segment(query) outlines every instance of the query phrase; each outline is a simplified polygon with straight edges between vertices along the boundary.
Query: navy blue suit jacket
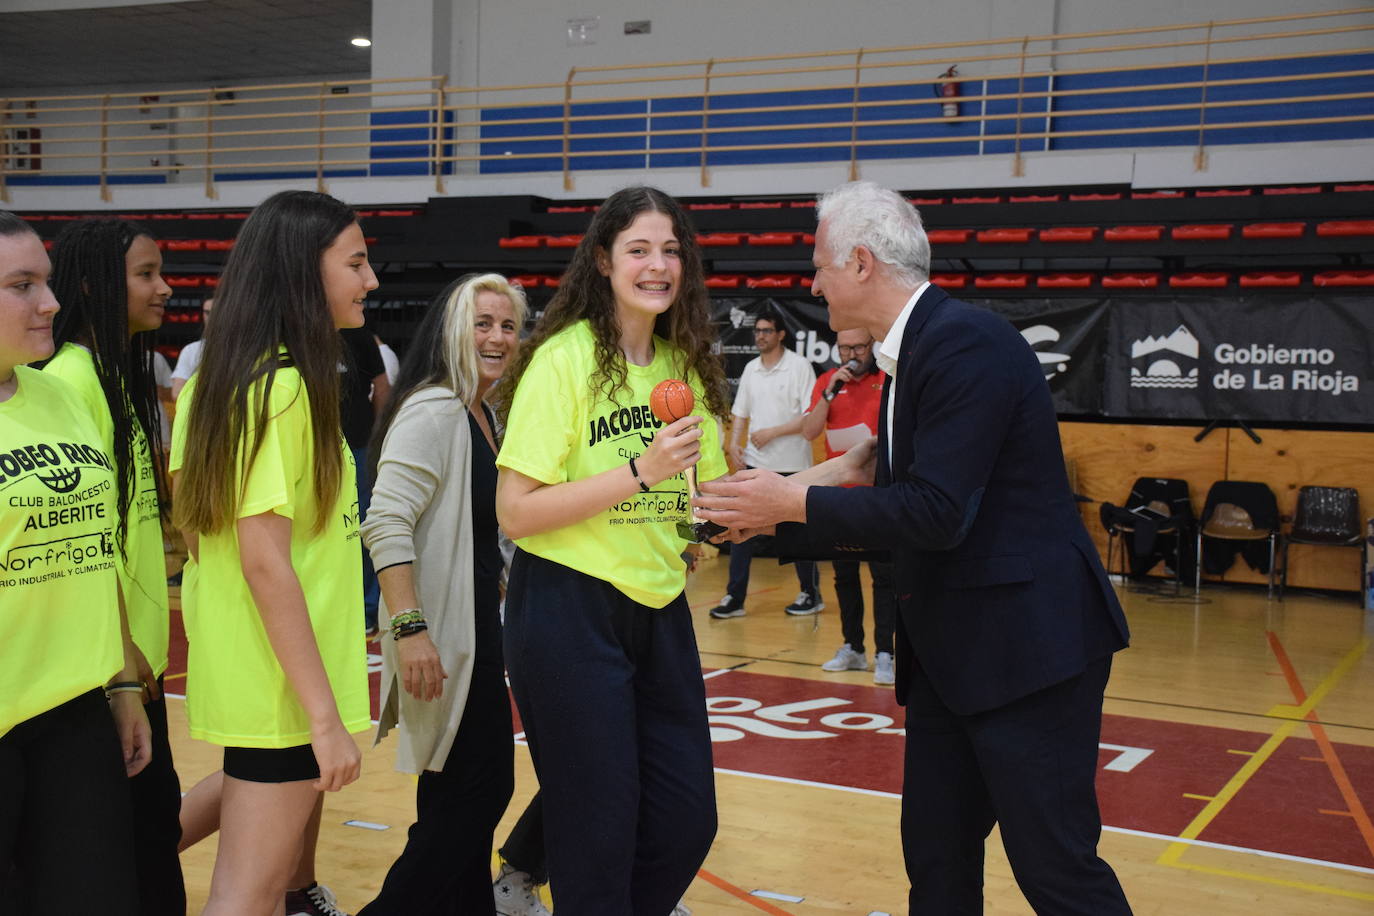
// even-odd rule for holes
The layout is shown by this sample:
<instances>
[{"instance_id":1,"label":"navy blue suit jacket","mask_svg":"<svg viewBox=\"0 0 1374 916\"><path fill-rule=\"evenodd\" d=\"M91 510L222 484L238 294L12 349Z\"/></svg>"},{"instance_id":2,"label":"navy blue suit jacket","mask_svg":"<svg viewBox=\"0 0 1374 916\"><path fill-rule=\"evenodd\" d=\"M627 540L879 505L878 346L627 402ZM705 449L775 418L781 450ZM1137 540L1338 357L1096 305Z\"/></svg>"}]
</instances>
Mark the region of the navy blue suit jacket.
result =
<instances>
[{"instance_id":1,"label":"navy blue suit jacket","mask_svg":"<svg viewBox=\"0 0 1374 916\"><path fill-rule=\"evenodd\" d=\"M811 487L807 500L807 525L779 525L779 552L812 555L874 549L890 551L899 608L896 652L898 698L905 700L913 663L919 664L946 706L960 716L992 709L1081 673L1087 664L1126 646L1129 637L1125 617L1082 521L1068 484L1052 399L1037 357L1014 327L998 314L966 305L932 285L919 299L905 327L897 370L892 429L887 429L886 408L893 382L883 392L876 486L871 488Z\"/></svg>"}]
</instances>

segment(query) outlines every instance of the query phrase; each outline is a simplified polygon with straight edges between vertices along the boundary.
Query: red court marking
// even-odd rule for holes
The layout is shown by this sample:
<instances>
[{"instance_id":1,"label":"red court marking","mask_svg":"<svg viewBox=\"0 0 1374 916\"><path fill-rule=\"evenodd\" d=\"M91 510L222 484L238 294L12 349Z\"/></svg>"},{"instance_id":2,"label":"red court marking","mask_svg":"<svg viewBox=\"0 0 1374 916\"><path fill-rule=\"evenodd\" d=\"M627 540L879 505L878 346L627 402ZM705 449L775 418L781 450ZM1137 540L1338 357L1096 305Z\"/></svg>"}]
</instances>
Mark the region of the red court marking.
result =
<instances>
[{"instance_id":1,"label":"red court marking","mask_svg":"<svg viewBox=\"0 0 1374 916\"><path fill-rule=\"evenodd\" d=\"M789 913L760 899L753 896L732 884L703 869L698 871L699 876L715 886L773 916L792 916Z\"/></svg>"},{"instance_id":2,"label":"red court marking","mask_svg":"<svg viewBox=\"0 0 1374 916\"><path fill-rule=\"evenodd\" d=\"M1374 825L1367 810L1361 801L1342 762L1313 708L1304 717L1335 783L1347 807L1345 811L1331 809L1321 813L1343 814L1351 817L1357 826L1369 852L1374 858ZM1271 631L1266 631L1267 638L1293 693L1296 704L1300 706L1307 701L1307 694L1284 647L1276 634Z\"/></svg>"}]
</instances>

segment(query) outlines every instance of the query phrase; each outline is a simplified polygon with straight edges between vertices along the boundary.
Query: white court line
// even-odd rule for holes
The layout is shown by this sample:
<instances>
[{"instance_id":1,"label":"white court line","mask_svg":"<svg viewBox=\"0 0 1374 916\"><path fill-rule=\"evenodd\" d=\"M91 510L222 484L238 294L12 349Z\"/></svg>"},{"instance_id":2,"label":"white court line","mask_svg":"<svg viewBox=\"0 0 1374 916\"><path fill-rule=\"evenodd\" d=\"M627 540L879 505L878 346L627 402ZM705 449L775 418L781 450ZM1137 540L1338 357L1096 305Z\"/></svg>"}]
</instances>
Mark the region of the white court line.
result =
<instances>
[{"instance_id":1,"label":"white court line","mask_svg":"<svg viewBox=\"0 0 1374 916\"><path fill-rule=\"evenodd\" d=\"M1194 846L1252 855L1303 864L1374 876L1374 868L1292 855L1270 851L1136 830L1103 825L1102 830L1106 832L1152 839L1167 843L1182 843ZM863 795L900 800L901 794L778 776L716 767L714 772L755 779L848 792Z\"/></svg>"},{"instance_id":2,"label":"white court line","mask_svg":"<svg viewBox=\"0 0 1374 916\"><path fill-rule=\"evenodd\" d=\"M1102 830L1106 832L1157 840L1168 843L1182 843L1193 846L1252 855L1365 875L1374 876L1374 868L1292 855L1270 851L1136 830L1103 825ZM900 800L901 794L793 778L716 767L714 772L768 781L841 791L868 796ZM703 679L717 676L734 670L729 668L723 668L703 675ZM164 692L164 697L185 700L185 695ZM525 744L523 731L513 737L516 743Z\"/></svg>"}]
</instances>

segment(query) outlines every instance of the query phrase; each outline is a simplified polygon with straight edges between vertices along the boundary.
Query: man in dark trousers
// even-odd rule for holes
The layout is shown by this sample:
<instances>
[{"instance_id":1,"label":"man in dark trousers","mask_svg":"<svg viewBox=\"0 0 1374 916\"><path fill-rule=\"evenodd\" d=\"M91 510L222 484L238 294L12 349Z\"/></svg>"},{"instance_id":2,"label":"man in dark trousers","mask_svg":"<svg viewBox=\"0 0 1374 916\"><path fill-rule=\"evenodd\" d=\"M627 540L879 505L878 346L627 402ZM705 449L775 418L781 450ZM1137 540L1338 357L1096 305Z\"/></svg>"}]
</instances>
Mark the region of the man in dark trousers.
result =
<instances>
[{"instance_id":1,"label":"man in dark trousers","mask_svg":"<svg viewBox=\"0 0 1374 916\"><path fill-rule=\"evenodd\" d=\"M1113 653L1127 645L1127 624L1069 490L1051 397L1036 357L1019 333L1000 315L956 301L928 282L929 246L917 212L899 194L863 181L833 190L819 201L812 291L826 299L832 329L864 328L879 341L878 363L887 373L878 440L788 479L753 468L703 488L701 516L731 527L730 540L775 529L780 553L814 556L868 550L890 550L899 605L896 642L897 696L907 709L902 831L912 913L944 915L982 913L984 840L997 822L1017 882L1037 914L1112 916L1131 912L1115 874L1095 852L1101 829L1095 789L1102 702ZM844 489L830 485L862 479L876 459L875 487Z\"/></svg>"}]
</instances>

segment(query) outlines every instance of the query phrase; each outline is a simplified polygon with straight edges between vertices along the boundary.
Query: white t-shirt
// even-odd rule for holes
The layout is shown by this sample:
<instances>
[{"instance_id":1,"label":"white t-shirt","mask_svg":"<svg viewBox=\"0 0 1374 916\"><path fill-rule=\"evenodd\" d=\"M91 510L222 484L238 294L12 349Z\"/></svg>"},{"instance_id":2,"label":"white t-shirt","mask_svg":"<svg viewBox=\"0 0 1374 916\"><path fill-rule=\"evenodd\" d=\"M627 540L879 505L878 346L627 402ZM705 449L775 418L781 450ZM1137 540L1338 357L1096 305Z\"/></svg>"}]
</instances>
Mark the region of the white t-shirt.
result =
<instances>
[{"instance_id":1,"label":"white t-shirt","mask_svg":"<svg viewBox=\"0 0 1374 916\"><path fill-rule=\"evenodd\" d=\"M202 340L197 340L188 344L181 350L175 367L171 375L171 379L189 380L197 368L201 359Z\"/></svg>"},{"instance_id":2,"label":"white t-shirt","mask_svg":"<svg viewBox=\"0 0 1374 916\"><path fill-rule=\"evenodd\" d=\"M152 365L156 386L161 389L171 387L172 370L166 358L161 352L154 350L152 354ZM161 396L157 399L161 433L161 442L165 449L170 446L171 438L171 423Z\"/></svg>"},{"instance_id":3,"label":"white t-shirt","mask_svg":"<svg viewBox=\"0 0 1374 916\"><path fill-rule=\"evenodd\" d=\"M772 368L764 367L761 356L751 360L742 373L732 411L735 417L749 419L751 430L759 430L788 422L804 414L808 408L816 376L809 361L792 351L784 349L781 357ZM777 437L760 450L751 441L745 443L744 460L750 466L781 472L796 472L812 465L812 445L804 436L799 434Z\"/></svg>"},{"instance_id":4,"label":"white t-shirt","mask_svg":"<svg viewBox=\"0 0 1374 916\"><path fill-rule=\"evenodd\" d=\"M398 357L394 350L384 343L379 341L379 348L388 382L394 386L397 380L400 366Z\"/></svg>"}]
</instances>

